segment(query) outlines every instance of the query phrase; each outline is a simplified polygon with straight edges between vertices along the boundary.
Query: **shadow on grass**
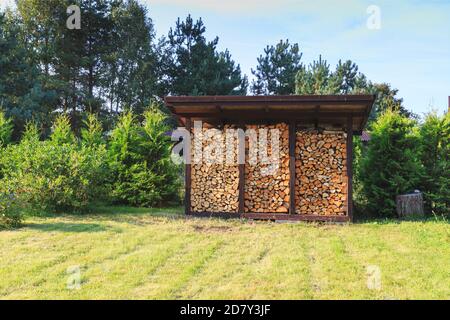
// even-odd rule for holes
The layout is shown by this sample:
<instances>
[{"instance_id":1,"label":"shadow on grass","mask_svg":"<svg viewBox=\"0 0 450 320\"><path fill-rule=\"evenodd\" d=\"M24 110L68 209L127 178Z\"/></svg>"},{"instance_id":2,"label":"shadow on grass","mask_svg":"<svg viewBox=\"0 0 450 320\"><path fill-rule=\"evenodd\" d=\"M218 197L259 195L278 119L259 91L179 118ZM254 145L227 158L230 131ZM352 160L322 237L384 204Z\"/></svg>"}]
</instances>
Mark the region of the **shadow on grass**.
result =
<instances>
[{"instance_id":1,"label":"shadow on grass","mask_svg":"<svg viewBox=\"0 0 450 320\"><path fill-rule=\"evenodd\" d=\"M180 207L173 207L151 208L136 207L126 206L119 206L101 205L97 205L90 208L89 214L98 215L149 215L160 216L175 217L173 218L179 217L183 215L183 209Z\"/></svg>"},{"instance_id":2,"label":"shadow on grass","mask_svg":"<svg viewBox=\"0 0 450 320\"><path fill-rule=\"evenodd\" d=\"M84 232L88 233L97 232L101 232L109 230L110 228L100 224L92 223L74 223L58 222L53 223L37 223L25 224L23 227L44 232L54 231L61 232L77 233Z\"/></svg>"},{"instance_id":3,"label":"shadow on grass","mask_svg":"<svg viewBox=\"0 0 450 320\"><path fill-rule=\"evenodd\" d=\"M23 216L28 217L55 218L60 217L78 217L87 220L96 216L109 216L113 217L117 216L130 215L136 216L143 215L165 216L177 218L183 215L184 210L179 206L155 208L143 207L138 207L115 205L111 205L99 203L90 206L81 212L67 212L63 211L57 212L47 212L43 211L33 212L26 212Z\"/></svg>"}]
</instances>

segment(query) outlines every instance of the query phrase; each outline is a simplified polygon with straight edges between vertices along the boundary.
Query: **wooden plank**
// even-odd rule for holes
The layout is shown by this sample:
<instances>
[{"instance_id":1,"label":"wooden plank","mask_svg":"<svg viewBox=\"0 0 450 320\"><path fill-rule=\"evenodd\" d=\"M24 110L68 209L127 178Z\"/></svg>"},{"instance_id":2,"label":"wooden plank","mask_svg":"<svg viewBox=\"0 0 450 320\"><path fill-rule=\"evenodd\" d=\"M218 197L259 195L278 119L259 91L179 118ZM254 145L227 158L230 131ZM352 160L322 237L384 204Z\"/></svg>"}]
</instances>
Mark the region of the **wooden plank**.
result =
<instances>
[{"instance_id":1,"label":"wooden plank","mask_svg":"<svg viewBox=\"0 0 450 320\"><path fill-rule=\"evenodd\" d=\"M240 218L244 219L265 220L288 221L309 221L332 222L349 222L350 220L348 216L344 215L332 215L328 216L322 215L307 215L297 214L293 215L291 214L269 213L249 213L239 214L227 212L190 212L189 215L195 217L206 217L211 218L211 217L231 219L232 218Z\"/></svg>"},{"instance_id":2,"label":"wooden plank","mask_svg":"<svg viewBox=\"0 0 450 320\"><path fill-rule=\"evenodd\" d=\"M240 160L239 159L244 160L243 163L239 163L239 205L238 212L243 215L245 208L244 209L245 197L245 145L245 137L243 143L238 145L238 161ZM239 128L245 131L245 125L241 124L240 123Z\"/></svg>"},{"instance_id":3,"label":"wooden plank","mask_svg":"<svg viewBox=\"0 0 450 320\"><path fill-rule=\"evenodd\" d=\"M269 213L246 213L242 215L242 218L250 219L271 220L277 220L281 221L285 220L290 221L317 221L340 222L347 222L350 220L348 216L343 215L339 216L335 215L331 216L319 215L307 215L297 214L293 215L289 214Z\"/></svg>"},{"instance_id":4,"label":"wooden plank","mask_svg":"<svg viewBox=\"0 0 450 320\"><path fill-rule=\"evenodd\" d=\"M197 112L190 110L178 110L176 114L183 117L200 118L223 118L253 120L255 116L257 120L266 119L286 120L290 119L309 119L313 124L315 120L332 119L345 117L350 114L356 117L365 117L367 112L361 111L354 112L352 111L327 112L307 111L303 111L299 112L294 110L271 110L267 111L262 109L260 110L224 110L221 112L214 111L210 112L207 111L203 112Z\"/></svg>"},{"instance_id":5,"label":"wooden plank","mask_svg":"<svg viewBox=\"0 0 450 320\"><path fill-rule=\"evenodd\" d=\"M228 219L237 218L241 218L241 214L237 213L225 212L197 212L191 211L188 215L195 217L212 218L219 218Z\"/></svg>"},{"instance_id":6,"label":"wooden plank","mask_svg":"<svg viewBox=\"0 0 450 320\"><path fill-rule=\"evenodd\" d=\"M179 104L211 104L215 105L219 104L223 105L233 103L252 103L258 105L266 103L293 103L297 104L312 103L333 103L348 104L372 102L375 98L374 95L264 95L260 96L220 95L214 96L166 96L164 100L166 104L170 105Z\"/></svg>"},{"instance_id":7,"label":"wooden plank","mask_svg":"<svg viewBox=\"0 0 450 320\"><path fill-rule=\"evenodd\" d=\"M185 149L184 147L185 152L189 152L189 154L184 159L188 160L185 165L185 213L186 215L190 214L191 208L191 163L190 159L192 155L191 152L191 145L186 145L185 143ZM191 119L190 118L186 118L186 123L185 128L190 134L192 125L191 123ZM187 142L191 143L190 141Z\"/></svg>"},{"instance_id":8,"label":"wooden plank","mask_svg":"<svg viewBox=\"0 0 450 320\"><path fill-rule=\"evenodd\" d=\"M290 198L289 196L290 201L289 206L289 214L295 214L295 182L296 178L295 169L295 156L296 134L296 124L295 120L289 121L289 152L290 162L289 167L290 177L289 182Z\"/></svg>"},{"instance_id":9,"label":"wooden plank","mask_svg":"<svg viewBox=\"0 0 450 320\"><path fill-rule=\"evenodd\" d=\"M278 96L185 96L165 97L165 102L170 111L180 117L182 123L183 118L201 119L211 121L215 119L227 122L242 120L246 122L271 120L286 121L293 119L310 123L330 123L345 127L347 115L352 114L355 121L353 130L362 131L376 97L372 95L297 95ZM319 110L315 109L319 106Z\"/></svg>"},{"instance_id":10,"label":"wooden plank","mask_svg":"<svg viewBox=\"0 0 450 320\"><path fill-rule=\"evenodd\" d=\"M347 195L347 214L350 220L353 221L353 207L352 194L353 160L353 135L352 124L353 120L350 115L347 120L347 141L346 145L347 157Z\"/></svg>"}]
</instances>

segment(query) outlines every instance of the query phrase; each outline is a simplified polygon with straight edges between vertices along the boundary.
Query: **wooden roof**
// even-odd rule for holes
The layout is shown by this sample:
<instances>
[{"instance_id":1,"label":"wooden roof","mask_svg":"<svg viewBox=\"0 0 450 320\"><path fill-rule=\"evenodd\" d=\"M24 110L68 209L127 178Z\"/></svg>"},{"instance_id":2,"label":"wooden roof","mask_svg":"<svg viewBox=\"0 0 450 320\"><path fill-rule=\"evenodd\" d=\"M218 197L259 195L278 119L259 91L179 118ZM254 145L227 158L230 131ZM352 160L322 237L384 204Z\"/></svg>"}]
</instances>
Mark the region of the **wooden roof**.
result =
<instances>
[{"instance_id":1,"label":"wooden roof","mask_svg":"<svg viewBox=\"0 0 450 320\"><path fill-rule=\"evenodd\" d=\"M346 127L348 116L352 116L353 128L354 133L361 133L366 123L375 99L375 95L298 95L276 96L167 96L164 103L179 120L180 124L184 125L186 117L195 120L201 120L208 123L250 123L271 122L295 120L300 125L314 125L318 127Z\"/></svg>"}]
</instances>

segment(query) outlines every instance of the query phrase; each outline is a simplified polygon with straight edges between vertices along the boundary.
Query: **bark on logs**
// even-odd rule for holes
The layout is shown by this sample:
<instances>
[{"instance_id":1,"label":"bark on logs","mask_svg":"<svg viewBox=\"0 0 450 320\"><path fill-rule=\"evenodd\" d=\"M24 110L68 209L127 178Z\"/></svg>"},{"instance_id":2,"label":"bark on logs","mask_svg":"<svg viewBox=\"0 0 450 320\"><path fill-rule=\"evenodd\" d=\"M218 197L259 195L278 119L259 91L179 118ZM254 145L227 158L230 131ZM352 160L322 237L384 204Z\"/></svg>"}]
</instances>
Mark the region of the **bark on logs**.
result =
<instances>
[{"instance_id":1,"label":"bark on logs","mask_svg":"<svg viewBox=\"0 0 450 320\"><path fill-rule=\"evenodd\" d=\"M279 154L280 156L277 170L272 164L265 164L261 163L259 156L256 164L253 166L250 160L251 156L249 148L249 139L246 143L245 187L244 201L245 212L264 213L288 213L290 192L289 183L289 129L287 123L282 123L274 125L247 125L245 129L254 129L260 139L260 133L259 129L267 129L267 154L270 159L272 152L272 143L271 129L279 129Z\"/></svg>"},{"instance_id":2,"label":"bark on logs","mask_svg":"<svg viewBox=\"0 0 450 320\"><path fill-rule=\"evenodd\" d=\"M227 149L226 144L231 142L226 140L225 131L233 127L229 125L225 125L221 131L223 132L221 143L223 152L222 156L224 160L222 164L212 163L207 163L208 159L203 159L202 163L192 163L191 176L191 212L219 212L238 213L239 179L239 166L235 160L232 164L226 163L225 158ZM204 152L206 147L213 140L209 137L204 136L202 148ZM233 153L234 159L237 159L237 147L230 148ZM193 141L192 149L195 153L195 148L199 149L200 145L196 145ZM237 142L235 138L232 146L237 146ZM203 132L206 132L207 128L203 128ZM214 160L214 156L209 160Z\"/></svg>"},{"instance_id":3,"label":"bark on logs","mask_svg":"<svg viewBox=\"0 0 450 320\"><path fill-rule=\"evenodd\" d=\"M346 133L339 131L296 130L295 147L295 213L307 215L346 215L347 183L346 152ZM244 177L244 212L255 213L288 213L290 200L289 173L289 126L285 122L274 125L247 125L245 129L247 133L253 129L259 142L260 129L267 129L267 156L271 158L272 148L271 129L279 129L279 145L280 157L278 162L279 166L274 171L267 171L268 167L274 169L273 164L263 164L258 153L256 164L251 161L250 142L247 135L246 142L246 159ZM224 159L227 152L232 151L233 163L210 164L205 158L201 163L192 162L191 171L191 212L219 212L238 213L239 207L239 165L237 161L238 144L236 136L233 141L226 140L226 129L236 129L236 126L226 125L221 130L223 134L221 141ZM213 141L205 135L202 146L192 143L193 161L196 148L204 148ZM206 132L207 128L203 128L202 132Z\"/></svg>"},{"instance_id":4,"label":"bark on logs","mask_svg":"<svg viewBox=\"0 0 450 320\"><path fill-rule=\"evenodd\" d=\"M297 131L295 152L296 156L296 214L321 215L346 215L347 180L346 167L346 135L342 132L328 132L320 133L314 130Z\"/></svg>"}]
</instances>

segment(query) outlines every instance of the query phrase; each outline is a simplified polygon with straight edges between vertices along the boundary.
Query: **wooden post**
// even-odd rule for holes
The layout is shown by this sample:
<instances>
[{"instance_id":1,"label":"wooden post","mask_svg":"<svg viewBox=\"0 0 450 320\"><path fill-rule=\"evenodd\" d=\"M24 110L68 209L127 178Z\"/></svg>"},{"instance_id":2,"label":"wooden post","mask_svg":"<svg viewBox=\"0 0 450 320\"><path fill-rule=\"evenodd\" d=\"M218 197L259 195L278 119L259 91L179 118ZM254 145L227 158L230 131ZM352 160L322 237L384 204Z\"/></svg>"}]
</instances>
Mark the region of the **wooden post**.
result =
<instances>
[{"instance_id":1,"label":"wooden post","mask_svg":"<svg viewBox=\"0 0 450 320\"><path fill-rule=\"evenodd\" d=\"M346 145L347 161L347 214L351 222L353 219L353 211L352 190L352 186L353 164L353 119L351 115L347 119L347 141Z\"/></svg>"},{"instance_id":2,"label":"wooden post","mask_svg":"<svg viewBox=\"0 0 450 320\"><path fill-rule=\"evenodd\" d=\"M239 203L238 212L240 215L244 214L245 209L244 205L245 199L244 195L245 191L245 134L244 132L243 140L242 142L239 138L239 133L238 136L238 153L237 158L239 165L239 194L238 199ZM240 123L239 128L245 131L245 125L241 124Z\"/></svg>"},{"instance_id":3,"label":"wooden post","mask_svg":"<svg viewBox=\"0 0 450 320\"><path fill-rule=\"evenodd\" d=\"M290 156L289 165L290 178L289 181L289 201L290 199L289 206L289 214L295 214L295 182L296 178L295 173L295 157L296 135L296 122L293 120L289 122L289 158Z\"/></svg>"},{"instance_id":4,"label":"wooden post","mask_svg":"<svg viewBox=\"0 0 450 320\"><path fill-rule=\"evenodd\" d=\"M185 140L184 151L188 153L185 157L186 162L185 165L185 214L188 215L191 213L191 162L192 158L191 147L192 143L189 138L187 142ZM189 134L191 134L191 127L192 127L190 118L186 118L186 120L185 127ZM185 143L189 143L189 145L187 144Z\"/></svg>"}]
</instances>

